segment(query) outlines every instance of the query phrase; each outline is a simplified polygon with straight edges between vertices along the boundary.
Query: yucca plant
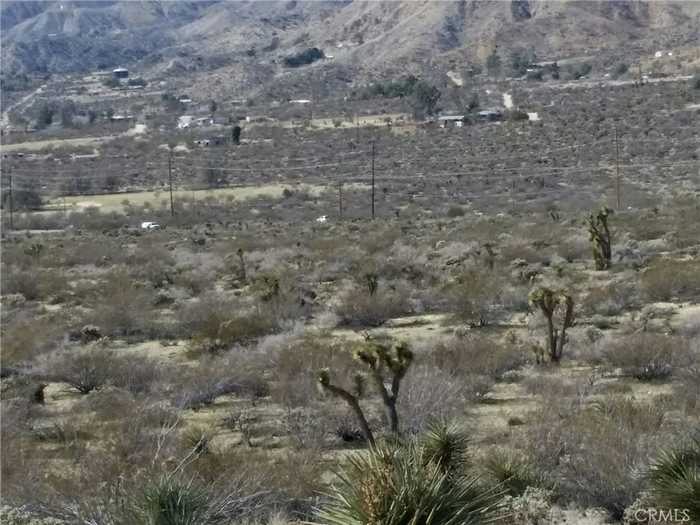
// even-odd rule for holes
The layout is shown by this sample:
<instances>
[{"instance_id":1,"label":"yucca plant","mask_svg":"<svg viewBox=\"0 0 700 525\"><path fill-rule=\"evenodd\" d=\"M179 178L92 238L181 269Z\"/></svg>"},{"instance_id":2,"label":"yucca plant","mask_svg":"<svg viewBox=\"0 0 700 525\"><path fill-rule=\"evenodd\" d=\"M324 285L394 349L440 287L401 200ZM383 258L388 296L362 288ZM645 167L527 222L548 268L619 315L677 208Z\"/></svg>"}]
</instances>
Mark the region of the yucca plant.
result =
<instances>
[{"instance_id":1,"label":"yucca plant","mask_svg":"<svg viewBox=\"0 0 700 525\"><path fill-rule=\"evenodd\" d=\"M527 459L512 452L498 450L489 454L485 459L482 465L482 469L486 478L503 487L510 496L516 497L522 495L528 487L539 487L550 488L540 475L537 474L533 466Z\"/></svg>"},{"instance_id":2,"label":"yucca plant","mask_svg":"<svg viewBox=\"0 0 700 525\"><path fill-rule=\"evenodd\" d=\"M438 466L444 471L449 472L454 472L464 468L468 463L467 449L469 441L468 437L453 424L442 422L432 422L428 427L421 441L425 460Z\"/></svg>"},{"instance_id":3,"label":"yucca plant","mask_svg":"<svg viewBox=\"0 0 700 525\"><path fill-rule=\"evenodd\" d=\"M319 524L334 525L472 525L492 523L499 518L500 509L497 503L503 493L498 489L486 488L478 477L464 473L464 441L443 427L421 439L413 439L403 443L380 444L363 453L351 456L329 496L330 501L317 515Z\"/></svg>"},{"instance_id":4,"label":"yucca plant","mask_svg":"<svg viewBox=\"0 0 700 525\"><path fill-rule=\"evenodd\" d=\"M657 505L667 509L687 510L693 523L700 523L700 435L696 435L687 447L661 452L656 460L649 469L648 478L650 483L652 497Z\"/></svg>"},{"instance_id":5,"label":"yucca plant","mask_svg":"<svg viewBox=\"0 0 700 525\"><path fill-rule=\"evenodd\" d=\"M221 523L209 515L209 499L206 490L197 486L191 481L185 481L173 476L162 476L144 486L139 498L134 502L133 517L137 523L145 525L196 525Z\"/></svg>"}]
</instances>

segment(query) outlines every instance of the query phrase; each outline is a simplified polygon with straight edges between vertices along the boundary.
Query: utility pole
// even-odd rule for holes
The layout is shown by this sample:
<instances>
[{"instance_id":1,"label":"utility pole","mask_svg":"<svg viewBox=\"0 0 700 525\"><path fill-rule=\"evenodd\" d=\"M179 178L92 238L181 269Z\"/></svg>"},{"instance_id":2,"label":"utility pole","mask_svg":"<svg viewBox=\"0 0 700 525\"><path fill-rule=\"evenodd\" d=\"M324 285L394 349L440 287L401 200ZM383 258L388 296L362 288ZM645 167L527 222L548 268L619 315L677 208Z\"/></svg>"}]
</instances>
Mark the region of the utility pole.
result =
<instances>
[{"instance_id":1,"label":"utility pole","mask_svg":"<svg viewBox=\"0 0 700 525\"><path fill-rule=\"evenodd\" d=\"M174 203L173 198L172 175L172 148L169 149L168 166L169 192L170 196L170 203L171 217L174 216Z\"/></svg>"},{"instance_id":2,"label":"utility pole","mask_svg":"<svg viewBox=\"0 0 700 525\"><path fill-rule=\"evenodd\" d=\"M374 219L375 217L375 142L376 141L372 140L371 145L371 218Z\"/></svg>"},{"instance_id":3,"label":"utility pole","mask_svg":"<svg viewBox=\"0 0 700 525\"><path fill-rule=\"evenodd\" d=\"M9 201L10 223L10 230L13 230L13 214L14 210L13 197L13 180L10 166L8 165L9 189Z\"/></svg>"},{"instance_id":4,"label":"utility pole","mask_svg":"<svg viewBox=\"0 0 700 525\"><path fill-rule=\"evenodd\" d=\"M338 201L339 219L342 220L343 218L343 211L342 190L342 181L338 181Z\"/></svg>"},{"instance_id":5,"label":"utility pole","mask_svg":"<svg viewBox=\"0 0 700 525\"><path fill-rule=\"evenodd\" d=\"M621 208L621 183L619 161L619 136L617 124L615 124L615 135L616 157L616 194L617 206L618 212Z\"/></svg>"}]
</instances>

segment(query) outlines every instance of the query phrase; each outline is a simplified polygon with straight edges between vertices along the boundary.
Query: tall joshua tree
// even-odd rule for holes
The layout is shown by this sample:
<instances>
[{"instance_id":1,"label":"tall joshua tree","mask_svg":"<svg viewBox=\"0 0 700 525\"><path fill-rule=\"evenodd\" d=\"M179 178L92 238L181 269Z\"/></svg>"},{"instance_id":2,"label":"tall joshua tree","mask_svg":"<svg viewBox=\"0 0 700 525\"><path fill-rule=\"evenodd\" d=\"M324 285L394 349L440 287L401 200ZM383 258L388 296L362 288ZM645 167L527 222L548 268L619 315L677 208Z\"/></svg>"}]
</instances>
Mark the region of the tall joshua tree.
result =
<instances>
[{"instance_id":1,"label":"tall joshua tree","mask_svg":"<svg viewBox=\"0 0 700 525\"><path fill-rule=\"evenodd\" d=\"M400 343L390 346L371 341L367 341L359 346L354 353L355 359L366 367L369 378L373 383L381 398L385 408L390 425L391 433L399 434L399 419L396 405L401 382L413 360L413 353L405 342ZM329 369L324 369L318 372L318 380L321 387L335 396L344 400L354 412L360 426L370 445L375 446L375 439L362 409L359 404L359 400L364 392L365 379L363 375L357 374L354 379L355 393L332 383Z\"/></svg>"},{"instance_id":2,"label":"tall joshua tree","mask_svg":"<svg viewBox=\"0 0 700 525\"><path fill-rule=\"evenodd\" d=\"M611 253L612 239L608 224L608 217L613 211L607 208L603 208L596 214L591 214L587 219L588 229L592 246L596 269L599 270L605 270L610 269L612 252Z\"/></svg>"},{"instance_id":3,"label":"tall joshua tree","mask_svg":"<svg viewBox=\"0 0 700 525\"><path fill-rule=\"evenodd\" d=\"M529 303L533 306L539 308L546 320L547 324L547 338L546 351L552 363L559 363L563 354L563 350L564 346L567 341L566 330L572 326L574 322L574 300L565 290L554 290L544 287L540 287L532 291L529 295ZM555 323L558 319L561 324L560 328L555 327Z\"/></svg>"}]
</instances>

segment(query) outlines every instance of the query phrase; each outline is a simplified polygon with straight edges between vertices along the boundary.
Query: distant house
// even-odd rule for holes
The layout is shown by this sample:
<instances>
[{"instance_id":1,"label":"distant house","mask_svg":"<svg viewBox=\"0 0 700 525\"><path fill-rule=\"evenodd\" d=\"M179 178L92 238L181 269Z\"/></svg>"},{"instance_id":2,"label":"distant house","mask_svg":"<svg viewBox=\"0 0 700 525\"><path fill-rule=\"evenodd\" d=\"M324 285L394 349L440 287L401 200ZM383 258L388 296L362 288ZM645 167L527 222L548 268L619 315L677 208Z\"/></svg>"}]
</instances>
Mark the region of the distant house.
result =
<instances>
[{"instance_id":1,"label":"distant house","mask_svg":"<svg viewBox=\"0 0 700 525\"><path fill-rule=\"evenodd\" d=\"M218 135L203 139L195 140L194 144L201 147L218 146L225 144L226 138L222 135Z\"/></svg>"},{"instance_id":2,"label":"distant house","mask_svg":"<svg viewBox=\"0 0 700 525\"><path fill-rule=\"evenodd\" d=\"M445 116L441 116L436 119L441 128L445 128L449 126L458 127L462 127L464 123L465 119L465 115L449 115Z\"/></svg>"},{"instance_id":3,"label":"distant house","mask_svg":"<svg viewBox=\"0 0 700 525\"><path fill-rule=\"evenodd\" d=\"M178 118L178 123L177 125L178 129L183 129L190 128L194 119L194 117L188 115L184 115Z\"/></svg>"},{"instance_id":4,"label":"distant house","mask_svg":"<svg viewBox=\"0 0 700 525\"><path fill-rule=\"evenodd\" d=\"M124 79L128 79L129 77L129 73L128 69L124 68L117 68L112 71L112 74L113 78L119 80Z\"/></svg>"},{"instance_id":5,"label":"distant house","mask_svg":"<svg viewBox=\"0 0 700 525\"><path fill-rule=\"evenodd\" d=\"M134 120L134 116L132 115L128 115L116 114L111 116L110 120L113 121L129 121Z\"/></svg>"},{"instance_id":6,"label":"distant house","mask_svg":"<svg viewBox=\"0 0 700 525\"><path fill-rule=\"evenodd\" d=\"M503 119L503 114L501 110L497 109L489 109L478 112L477 116L478 116L479 120L492 122L495 121L499 121Z\"/></svg>"}]
</instances>

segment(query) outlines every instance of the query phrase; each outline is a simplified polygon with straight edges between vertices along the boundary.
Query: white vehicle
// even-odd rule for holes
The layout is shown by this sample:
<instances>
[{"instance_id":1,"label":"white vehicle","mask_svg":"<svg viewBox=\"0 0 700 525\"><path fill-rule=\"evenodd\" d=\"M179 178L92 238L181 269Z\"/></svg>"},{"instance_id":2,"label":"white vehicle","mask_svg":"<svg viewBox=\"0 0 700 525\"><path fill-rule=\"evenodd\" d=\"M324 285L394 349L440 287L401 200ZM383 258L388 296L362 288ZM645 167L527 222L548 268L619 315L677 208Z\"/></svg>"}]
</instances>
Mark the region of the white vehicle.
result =
<instances>
[{"instance_id":1,"label":"white vehicle","mask_svg":"<svg viewBox=\"0 0 700 525\"><path fill-rule=\"evenodd\" d=\"M142 222L141 225L141 229L150 231L151 230L158 230L161 228L159 224L154 222Z\"/></svg>"},{"instance_id":2,"label":"white vehicle","mask_svg":"<svg viewBox=\"0 0 700 525\"><path fill-rule=\"evenodd\" d=\"M317 223L326 223L327 221L327 216L325 215L318 217L316 220Z\"/></svg>"}]
</instances>

